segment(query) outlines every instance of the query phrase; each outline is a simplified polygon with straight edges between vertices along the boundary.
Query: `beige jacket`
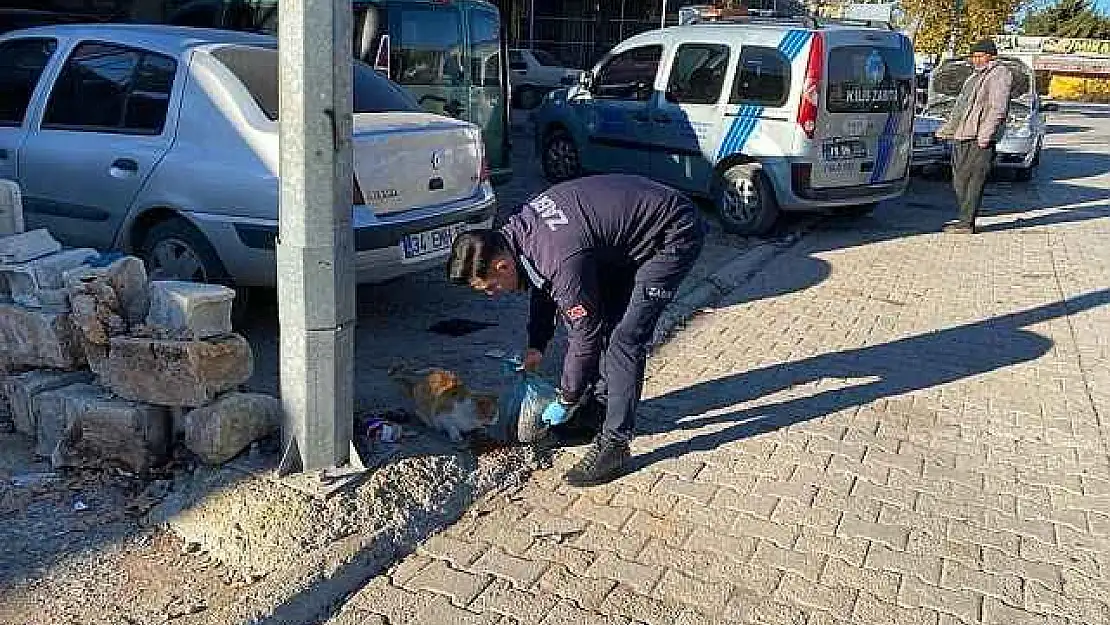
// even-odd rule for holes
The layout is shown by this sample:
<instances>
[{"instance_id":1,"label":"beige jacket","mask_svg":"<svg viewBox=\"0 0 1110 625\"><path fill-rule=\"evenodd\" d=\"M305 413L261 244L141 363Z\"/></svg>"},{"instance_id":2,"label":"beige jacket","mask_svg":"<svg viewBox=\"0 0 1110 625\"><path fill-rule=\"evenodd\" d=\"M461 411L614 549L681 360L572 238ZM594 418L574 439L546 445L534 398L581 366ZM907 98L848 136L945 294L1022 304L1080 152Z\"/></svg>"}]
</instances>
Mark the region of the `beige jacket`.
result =
<instances>
[{"instance_id":1,"label":"beige jacket","mask_svg":"<svg viewBox=\"0 0 1110 625\"><path fill-rule=\"evenodd\" d=\"M952 115L937 133L941 138L953 138L957 140L975 140L981 144L996 144L1005 132L1005 123L1008 115L1012 82L1012 73L1003 65L996 60L991 62L982 69L974 71L964 84Z\"/></svg>"}]
</instances>

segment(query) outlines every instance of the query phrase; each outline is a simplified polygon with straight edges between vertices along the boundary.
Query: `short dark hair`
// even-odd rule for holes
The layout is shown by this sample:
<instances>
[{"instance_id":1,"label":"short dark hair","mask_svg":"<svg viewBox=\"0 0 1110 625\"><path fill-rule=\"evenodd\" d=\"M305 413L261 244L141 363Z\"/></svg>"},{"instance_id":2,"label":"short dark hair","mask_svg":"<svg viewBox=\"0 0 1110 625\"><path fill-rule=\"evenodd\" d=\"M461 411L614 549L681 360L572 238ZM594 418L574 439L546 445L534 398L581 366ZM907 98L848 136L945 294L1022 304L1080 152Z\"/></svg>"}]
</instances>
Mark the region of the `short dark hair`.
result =
<instances>
[{"instance_id":1,"label":"short dark hair","mask_svg":"<svg viewBox=\"0 0 1110 625\"><path fill-rule=\"evenodd\" d=\"M454 285L469 285L473 278L484 279L488 277L491 264L496 257L509 251L507 240L499 230L483 229L461 233L454 241L447 265L448 279Z\"/></svg>"}]
</instances>

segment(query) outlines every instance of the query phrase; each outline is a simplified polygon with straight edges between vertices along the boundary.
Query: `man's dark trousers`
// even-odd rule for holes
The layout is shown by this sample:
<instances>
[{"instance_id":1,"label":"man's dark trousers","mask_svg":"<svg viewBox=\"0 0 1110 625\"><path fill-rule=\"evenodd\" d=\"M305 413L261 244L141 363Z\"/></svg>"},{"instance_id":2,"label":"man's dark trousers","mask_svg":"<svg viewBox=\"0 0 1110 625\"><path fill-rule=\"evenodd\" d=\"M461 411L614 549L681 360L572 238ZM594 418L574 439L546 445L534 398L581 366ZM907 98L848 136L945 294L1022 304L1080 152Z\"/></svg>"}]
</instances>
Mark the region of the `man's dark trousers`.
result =
<instances>
[{"instance_id":1,"label":"man's dark trousers","mask_svg":"<svg viewBox=\"0 0 1110 625\"><path fill-rule=\"evenodd\" d=\"M953 146L952 164L953 168L953 183L958 203L959 221L966 225L973 226L981 206L984 186L993 164L995 153L995 147L981 148L975 140L956 140Z\"/></svg>"},{"instance_id":2,"label":"man's dark trousers","mask_svg":"<svg viewBox=\"0 0 1110 625\"><path fill-rule=\"evenodd\" d=\"M658 252L638 267L609 267L601 277L603 298L602 302L607 340L599 369L601 377L595 387L595 397L605 405L605 419L602 430L605 435L627 440L632 438L636 413L642 391L648 345L652 337L660 315L674 296L680 284L695 264L703 243L703 235Z\"/></svg>"}]
</instances>

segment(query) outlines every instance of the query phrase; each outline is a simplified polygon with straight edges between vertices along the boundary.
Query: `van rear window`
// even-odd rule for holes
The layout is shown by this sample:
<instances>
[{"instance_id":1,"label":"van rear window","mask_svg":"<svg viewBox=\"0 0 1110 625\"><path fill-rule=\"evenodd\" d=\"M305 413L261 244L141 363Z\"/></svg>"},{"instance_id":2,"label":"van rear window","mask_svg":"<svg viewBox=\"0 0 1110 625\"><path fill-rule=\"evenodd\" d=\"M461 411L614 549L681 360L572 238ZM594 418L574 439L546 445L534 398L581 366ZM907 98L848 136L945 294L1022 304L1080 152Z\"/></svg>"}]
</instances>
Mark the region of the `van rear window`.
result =
<instances>
[{"instance_id":1,"label":"van rear window","mask_svg":"<svg viewBox=\"0 0 1110 625\"><path fill-rule=\"evenodd\" d=\"M887 113L905 110L912 101L914 73L914 60L906 50L899 48L886 48L862 45L837 47L830 50L828 68L827 111L834 113Z\"/></svg>"}]
</instances>

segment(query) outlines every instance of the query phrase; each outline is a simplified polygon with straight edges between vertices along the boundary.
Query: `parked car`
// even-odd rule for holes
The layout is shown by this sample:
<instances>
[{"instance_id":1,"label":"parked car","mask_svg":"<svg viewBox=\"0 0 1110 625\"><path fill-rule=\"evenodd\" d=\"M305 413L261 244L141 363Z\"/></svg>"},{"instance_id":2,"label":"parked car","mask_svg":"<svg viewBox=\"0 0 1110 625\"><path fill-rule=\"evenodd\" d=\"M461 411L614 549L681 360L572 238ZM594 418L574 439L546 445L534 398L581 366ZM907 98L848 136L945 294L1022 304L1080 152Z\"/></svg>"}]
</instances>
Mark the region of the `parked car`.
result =
<instances>
[{"instance_id":1,"label":"parked car","mask_svg":"<svg viewBox=\"0 0 1110 625\"><path fill-rule=\"evenodd\" d=\"M1043 103L1037 91L1035 72L1023 61L1014 57L1000 57L999 61L1010 70L1013 76L1010 107L1004 135L996 147L995 169L1012 171L1016 179L1026 181L1031 179L1040 163L1046 129L1046 112L1057 109L1055 103ZM926 136L935 133L950 115L956 99L964 83L973 70L969 62L962 59L951 59L940 64L933 72L929 85L928 100L924 110L915 121L914 167L946 166L950 164L951 147L947 142L929 141Z\"/></svg>"},{"instance_id":2,"label":"parked car","mask_svg":"<svg viewBox=\"0 0 1110 625\"><path fill-rule=\"evenodd\" d=\"M526 49L509 49L510 79L512 86L514 104L519 108L530 110L537 106L546 93L557 88L576 84L581 71L573 68L562 66L554 56L544 50Z\"/></svg>"},{"instance_id":3,"label":"parked car","mask_svg":"<svg viewBox=\"0 0 1110 625\"><path fill-rule=\"evenodd\" d=\"M736 19L672 27L641 34L619 44L583 77L582 84L550 94L535 113L537 146L546 176L554 182L589 172L626 172L646 175L694 195L714 199L727 231L759 235L770 231L781 211L826 211L867 212L879 201L903 194L907 181L914 111L914 58L910 39L895 31L811 20Z\"/></svg>"},{"instance_id":4,"label":"parked car","mask_svg":"<svg viewBox=\"0 0 1110 625\"><path fill-rule=\"evenodd\" d=\"M49 26L0 36L0 176L21 184L27 228L47 227L65 245L131 251L145 258L154 277L231 283L240 286L270 286L276 283L275 245L278 223L278 57L275 37L232 32L162 26ZM431 266L446 254L454 235L463 228L491 223L495 208L479 129L472 124L422 112L409 93L358 61L354 67L354 194L352 206L357 276L361 282L381 281Z\"/></svg>"}]
</instances>

